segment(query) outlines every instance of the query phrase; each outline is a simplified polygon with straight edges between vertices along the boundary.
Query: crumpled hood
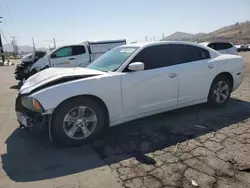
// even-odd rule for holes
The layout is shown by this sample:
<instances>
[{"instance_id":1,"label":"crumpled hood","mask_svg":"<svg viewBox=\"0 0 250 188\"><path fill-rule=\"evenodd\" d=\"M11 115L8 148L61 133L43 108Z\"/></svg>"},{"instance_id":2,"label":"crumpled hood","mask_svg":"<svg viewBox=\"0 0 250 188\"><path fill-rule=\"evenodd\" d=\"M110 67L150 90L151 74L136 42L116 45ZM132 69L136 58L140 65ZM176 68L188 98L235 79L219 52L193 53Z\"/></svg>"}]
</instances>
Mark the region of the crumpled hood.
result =
<instances>
[{"instance_id":1,"label":"crumpled hood","mask_svg":"<svg viewBox=\"0 0 250 188\"><path fill-rule=\"evenodd\" d=\"M27 94L31 92L33 90L37 88L39 88L45 85L58 81L66 79L68 81L72 78L81 78L98 75L107 74L107 73L90 69L77 67L78 68L49 68L35 74L26 80L23 86L21 87L20 92L22 94Z\"/></svg>"}]
</instances>

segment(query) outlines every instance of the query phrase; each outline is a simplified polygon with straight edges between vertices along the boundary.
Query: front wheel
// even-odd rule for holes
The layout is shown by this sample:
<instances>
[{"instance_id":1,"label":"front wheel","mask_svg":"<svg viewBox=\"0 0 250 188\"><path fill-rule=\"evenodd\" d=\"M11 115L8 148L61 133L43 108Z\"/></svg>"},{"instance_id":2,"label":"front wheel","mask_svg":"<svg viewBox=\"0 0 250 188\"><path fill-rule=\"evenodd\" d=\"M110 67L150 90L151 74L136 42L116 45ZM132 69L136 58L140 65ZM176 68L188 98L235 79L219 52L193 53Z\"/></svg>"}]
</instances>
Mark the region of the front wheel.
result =
<instances>
[{"instance_id":1,"label":"front wheel","mask_svg":"<svg viewBox=\"0 0 250 188\"><path fill-rule=\"evenodd\" d=\"M223 106L227 103L230 98L232 89L231 89L232 87L229 81L225 76L221 75L222 76L217 77L213 82L211 87L210 90L208 98L208 103L212 105L212 106L219 107Z\"/></svg>"},{"instance_id":2,"label":"front wheel","mask_svg":"<svg viewBox=\"0 0 250 188\"><path fill-rule=\"evenodd\" d=\"M80 97L78 98L70 99L58 107L53 115L51 127L52 134L53 138L57 143L61 145L68 146L80 145L87 142L91 140L100 133L103 129L106 121L105 122L104 110L96 101L91 98L87 97Z\"/></svg>"}]
</instances>

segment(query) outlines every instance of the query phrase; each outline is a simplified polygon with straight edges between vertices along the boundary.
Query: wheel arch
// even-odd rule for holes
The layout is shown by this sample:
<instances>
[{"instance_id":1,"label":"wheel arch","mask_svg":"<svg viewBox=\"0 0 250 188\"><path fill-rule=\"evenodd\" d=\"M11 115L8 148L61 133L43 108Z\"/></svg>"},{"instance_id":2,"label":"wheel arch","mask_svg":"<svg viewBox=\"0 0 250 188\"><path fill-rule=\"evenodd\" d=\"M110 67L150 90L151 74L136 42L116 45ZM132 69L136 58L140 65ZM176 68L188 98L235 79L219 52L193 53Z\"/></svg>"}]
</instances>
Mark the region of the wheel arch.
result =
<instances>
[{"instance_id":1,"label":"wheel arch","mask_svg":"<svg viewBox=\"0 0 250 188\"><path fill-rule=\"evenodd\" d=\"M53 137L51 129L51 123L53 119L53 115L55 114L56 110L58 110L60 106L64 104L66 102L70 100L76 99L79 98L83 98L83 97L92 99L93 100L99 104L104 110L105 115L105 119L106 123L105 121L106 128L109 127L110 121L109 111L107 106L105 102L100 98L94 95L87 94L85 95L79 95L68 98L63 101L59 104L57 106L53 111L53 113L51 115L48 128L49 128L49 134L50 140L53 140Z\"/></svg>"},{"instance_id":2,"label":"wheel arch","mask_svg":"<svg viewBox=\"0 0 250 188\"><path fill-rule=\"evenodd\" d=\"M214 79L214 81L217 77L221 76L225 76L229 81L231 85L231 91L232 91L234 84L234 79L231 73L227 72L222 72L218 74Z\"/></svg>"}]
</instances>

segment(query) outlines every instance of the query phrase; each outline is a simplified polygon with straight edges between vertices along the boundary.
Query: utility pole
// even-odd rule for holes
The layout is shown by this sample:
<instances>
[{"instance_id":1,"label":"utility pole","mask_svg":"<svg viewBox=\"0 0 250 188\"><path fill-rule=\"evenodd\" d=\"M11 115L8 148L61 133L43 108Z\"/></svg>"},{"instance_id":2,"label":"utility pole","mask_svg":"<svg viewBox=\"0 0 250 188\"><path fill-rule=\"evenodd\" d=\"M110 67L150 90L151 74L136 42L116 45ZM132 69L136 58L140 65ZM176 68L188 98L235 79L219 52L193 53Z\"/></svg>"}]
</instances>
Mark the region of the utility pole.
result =
<instances>
[{"instance_id":1,"label":"utility pole","mask_svg":"<svg viewBox=\"0 0 250 188\"><path fill-rule=\"evenodd\" d=\"M18 54L18 49L17 42L16 38L18 38L13 36L11 37L12 39L13 53L15 57L15 59Z\"/></svg>"},{"instance_id":2,"label":"utility pole","mask_svg":"<svg viewBox=\"0 0 250 188\"><path fill-rule=\"evenodd\" d=\"M56 40L54 37L53 40L46 40L45 42L53 43L54 45L54 50L56 47L56 42L59 41L63 41L61 40Z\"/></svg>"},{"instance_id":3,"label":"utility pole","mask_svg":"<svg viewBox=\"0 0 250 188\"><path fill-rule=\"evenodd\" d=\"M34 37L33 39L32 37L33 47L34 52L36 50L35 45Z\"/></svg>"},{"instance_id":4,"label":"utility pole","mask_svg":"<svg viewBox=\"0 0 250 188\"><path fill-rule=\"evenodd\" d=\"M2 63L0 64L1 66L4 65L5 58L4 57L3 50L3 46L1 36L1 32L0 35L0 54L2 58ZM0 19L0 23L3 23L1 21ZM3 18L1 17L0 17L1 20Z\"/></svg>"},{"instance_id":5,"label":"utility pole","mask_svg":"<svg viewBox=\"0 0 250 188\"><path fill-rule=\"evenodd\" d=\"M3 65L5 60L3 52L3 46L1 36L1 32L0 34L0 52L2 60L2 63L0 63L1 67Z\"/></svg>"},{"instance_id":6,"label":"utility pole","mask_svg":"<svg viewBox=\"0 0 250 188\"><path fill-rule=\"evenodd\" d=\"M164 33L162 33L162 39L164 39Z\"/></svg>"},{"instance_id":7,"label":"utility pole","mask_svg":"<svg viewBox=\"0 0 250 188\"><path fill-rule=\"evenodd\" d=\"M146 43L148 39L146 35L145 38Z\"/></svg>"},{"instance_id":8,"label":"utility pole","mask_svg":"<svg viewBox=\"0 0 250 188\"><path fill-rule=\"evenodd\" d=\"M56 47L56 42L55 38L53 38L54 46L54 50Z\"/></svg>"}]
</instances>

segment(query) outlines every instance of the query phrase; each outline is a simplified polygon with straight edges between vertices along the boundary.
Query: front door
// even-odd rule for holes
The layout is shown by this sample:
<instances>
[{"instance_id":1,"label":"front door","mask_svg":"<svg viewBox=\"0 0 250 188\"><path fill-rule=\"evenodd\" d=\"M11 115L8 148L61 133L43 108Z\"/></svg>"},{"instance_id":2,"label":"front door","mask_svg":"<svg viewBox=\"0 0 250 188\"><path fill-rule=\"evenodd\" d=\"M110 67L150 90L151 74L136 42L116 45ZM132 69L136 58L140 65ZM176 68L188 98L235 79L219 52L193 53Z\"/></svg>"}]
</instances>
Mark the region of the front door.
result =
<instances>
[{"instance_id":1,"label":"front door","mask_svg":"<svg viewBox=\"0 0 250 188\"><path fill-rule=\"evenodd\" d=\"M73 67L77 66L77 62L76 58L73 54L73 50L72 46L66 46L68 47L64 47L60 48L52 54L51 54L50 58L50 62L52 67Z\"/></svg>"},{"instance_id":2,"label":"front door","mask_svg":"<svg viewBox=\"0 0 250 188\"><path fill-rule=\"evenodd\" d=\"M176 65L174 65L171 51L170 50L167 45L157 45L155 46L147 47L136 55L134 59L129 63L136 62L143 62L145 66L145 70L136 72L132 72L126 69L125 68L124 73L122 76L122 85L121 83L122 91L123 104L124 112L124 116L127 117L157 110L169 107L174 107L177 105L178 87L178 69Z\"/></svg>"}]
</instances>

